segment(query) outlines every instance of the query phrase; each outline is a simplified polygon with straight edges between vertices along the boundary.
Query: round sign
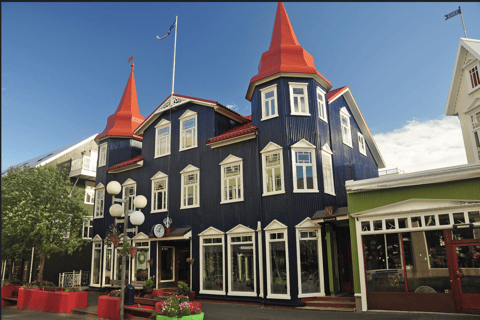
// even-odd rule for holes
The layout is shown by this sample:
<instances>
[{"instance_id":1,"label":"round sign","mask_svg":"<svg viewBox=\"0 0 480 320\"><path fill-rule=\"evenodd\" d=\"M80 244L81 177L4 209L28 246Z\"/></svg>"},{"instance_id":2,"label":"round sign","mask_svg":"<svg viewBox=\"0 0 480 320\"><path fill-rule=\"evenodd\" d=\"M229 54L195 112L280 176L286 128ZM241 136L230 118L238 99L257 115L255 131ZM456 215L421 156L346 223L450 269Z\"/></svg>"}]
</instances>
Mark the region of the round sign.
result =
<instances>
[{"instance_id":1,"label":"round sign","mask_svg":"<svg viewBox=\"0 0 480 320\"><path fill-rule=\"evenodd\" d=\"M165 232L163 225L159 224L155 224L153 228L153 233L155 237L159 238L163 236Z\"/></svg>"}]
</instances>

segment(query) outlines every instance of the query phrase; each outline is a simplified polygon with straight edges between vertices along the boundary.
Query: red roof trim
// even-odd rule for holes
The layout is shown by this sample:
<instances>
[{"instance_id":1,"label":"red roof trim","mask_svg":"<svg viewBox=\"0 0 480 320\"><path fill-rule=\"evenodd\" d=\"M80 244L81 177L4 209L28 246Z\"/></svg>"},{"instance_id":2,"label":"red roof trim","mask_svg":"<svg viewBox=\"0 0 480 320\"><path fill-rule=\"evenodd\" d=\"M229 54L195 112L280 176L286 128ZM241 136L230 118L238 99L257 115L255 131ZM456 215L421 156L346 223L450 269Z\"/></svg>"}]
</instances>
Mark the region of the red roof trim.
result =
<instances>
[{"instance_id":1,"label":"red roof trim","mask_svg":"<svg viewBox=\"0 0 480 320\"><path fill-rule=\"evenodd\" d=\"M349 89L348 85L346 86L332 90L327 93L327 98L328 102L330 102L342 94L348 89Z\"/></svg>"},{"instance_id":2,"label":"red roof trim","mask_svg":"<svg viewBox=\"0 0 480 320\"><path fill-rule=\"evenodd\" d=\"M235 137L241 136L250 133L258 131L258 127L254 125L252 125L252 121L248 123L244 124L233 128L217 136L206 141L205 144L209 144L220 141Z\"/></svg>"},{"instance_id":3,"label":"red roof trim","mask_svg":"<svg viewBox=\"0 0 480 320\"><path fill-rule=\"evenodd\" d=\"M120 163L110 167L106 170L109 171L115 169L117 169L123 167L140 162L140 161L144 160L141 155L139 155L131 159Z\"/></svg>"}]
</instances>

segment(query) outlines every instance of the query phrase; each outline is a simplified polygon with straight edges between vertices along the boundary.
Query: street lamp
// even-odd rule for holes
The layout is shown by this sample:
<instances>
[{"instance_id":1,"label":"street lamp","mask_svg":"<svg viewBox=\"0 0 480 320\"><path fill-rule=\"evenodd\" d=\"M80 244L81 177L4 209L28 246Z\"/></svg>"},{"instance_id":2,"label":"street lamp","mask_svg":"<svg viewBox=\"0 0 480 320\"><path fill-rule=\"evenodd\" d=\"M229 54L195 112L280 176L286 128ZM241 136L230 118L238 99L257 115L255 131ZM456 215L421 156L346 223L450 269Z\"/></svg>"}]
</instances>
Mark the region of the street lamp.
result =
<instances>
[{"instance_id":1,"label":"street lamp","mask_svg":"<svg viewBox=\"0 0 480 320\"><path fill-rule=\"evenodd\" d=\"M112 205L109 210L111 216L117 218L121 216L123 211L124 216L123 241L127 242L128 222L129 211L127 203L130 193L129 187L125 189L125 195L124 199L116 198L114 197L121 192L122 187L118 181L112 181L107 184L107 192L112 195ZM119 319L124 320L124 305L125 285L126 253L125 256L122 260L121 285L121 291L120 312ZM130 216L131 223L136 226L141 225L144 221L145 217L141 211L135 211ZM140 195L134 199L134 205L136 208L143 209L147 204L147 200L144 196ZM115 204L115 202L124 203L124 208L119 204Z\"/></svg>"}]
</instances>

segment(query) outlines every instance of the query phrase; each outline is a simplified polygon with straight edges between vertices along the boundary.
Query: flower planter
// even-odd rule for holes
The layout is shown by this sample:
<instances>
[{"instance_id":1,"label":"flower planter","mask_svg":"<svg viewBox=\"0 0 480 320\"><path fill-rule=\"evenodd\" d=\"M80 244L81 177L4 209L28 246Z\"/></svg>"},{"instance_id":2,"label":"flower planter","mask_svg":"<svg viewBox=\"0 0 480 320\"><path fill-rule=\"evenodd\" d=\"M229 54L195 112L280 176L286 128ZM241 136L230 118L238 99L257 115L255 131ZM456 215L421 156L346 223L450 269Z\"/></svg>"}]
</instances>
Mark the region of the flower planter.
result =
<instances>
[{"instance_id":1,"label":"flower planter","mask_svg":"<svg viewBox=\"0 0 480 320\"><path fill-rule=\"evenodd\" d=\"M63 288L61 287L55 287L43 286L42 285L41 290L46 291L55 292L59 291L63 291Z\"/></svg>"},{"instance_id":2,"label":"flower planter","mask_svg":"<svg viewBox=\"0 0 480 320\"><path fill-rule=\"evenodd\" d=\"M82 308L87 307L88 293L84 291L82 292L67 292L59 291L55 292L49 291L45 291L34 289L26 289L20 288L17 304L17 308L30 310L59 313L71 313L71 309Z\"/></svg>"},{"instance_id":3,"label":"flower planter","mask_svg":"<svg viewBox=\"0 0 480 320\"><path fill-rule=\"evenodd\" d=\"M128 247L128 249L127 249L132 258L135 258L136 252L137 254L138 248L136 247Z\"/></svg>"},{"instance_id":4,"label":"flower planter","mask_svg":"<svg viewBox=\"0 0 480 320\"><path fill-rule=\"evenodd\" d=\"M120 297L100 296L98 300L98 318L107 319L117 320L119 318L120 306Z\"/></svg>"},{"instance_id":5,"label":"flower planter","mask_svg":"<svg viewBox=\"0 0 480 320\"><path fill-rule=\"evenodd\" d=\"M167 317L163 315L157 315L157 316L156 320L175 320L179 319L184 320L203 320L204 318L204 313L199 313L201 314L185 316L181 318L171 317Z\"/></svg>"},{"instance_id":6,"label":"flower planter","mask_svg":"<svg viewBox=\"0 0 480 320\"><path fill-rule=\"evenodd\" d=\"M18 291L20 287L21 289L21 285L3 285L5 286L1 286L1 296L2 300L1 302L1 306L6 306L15 305L15 303L10 301L6 301L2 299L5 298L13 298L15 295L18 296Z\"/></svg>"},{"instance_id":7,"label":"flower planter","mask_svg":"<svg viewBox=\"0 0 480 320\"><path fill-rule=\"evenodd\" d=\"M109 237L113 244L115 248L117 248L119 243L120 243L120 237L116 236L111 236Z\"/></svg>"}]
</instances>

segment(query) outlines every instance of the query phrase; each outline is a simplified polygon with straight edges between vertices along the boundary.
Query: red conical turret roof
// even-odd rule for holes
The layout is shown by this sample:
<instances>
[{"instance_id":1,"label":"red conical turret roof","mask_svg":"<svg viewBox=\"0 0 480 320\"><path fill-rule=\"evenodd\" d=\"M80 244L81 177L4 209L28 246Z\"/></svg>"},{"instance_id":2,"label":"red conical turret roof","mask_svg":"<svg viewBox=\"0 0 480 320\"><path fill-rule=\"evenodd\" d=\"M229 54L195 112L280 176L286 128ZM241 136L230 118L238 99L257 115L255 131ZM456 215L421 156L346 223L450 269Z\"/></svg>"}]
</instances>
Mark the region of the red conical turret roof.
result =
<instances>
[{"instance_id":1,"label":"red conical turret roof","mask_svg":"<svg viewBox=\"0 0 480 320\"><path fill-rule=\"evenodd\" d=\"M132 137L138 140L142 140L142 137L133 134L134 130L146 119L140 114L139 110L134 75L133 71L135 66L132 62L131 69L131 73L124 91L123 95L115 113L109 116L107 120L107 124L103 132L96 137L95 140L102 140L108 137Z\"/></svg>"},{"instance_id":2,"label":"red conical turret roof","mask_svg":"<svg viewBox=\"0 0 480 320\"><path fill-rule=\"evenodd\" d=\"M287 73L312 74L315 77L319 77L320 82L325 82L328 91L331 87L331 83L322 75L316 70L313 57L299 44L285 9L283 3L279 2L277 8L273 31L269 50L263 53L258 68L258 74L251 79L249 91L247 94L247 100L251 95L253 90L252 85L253 83L266 78L280 72Z\"/></svg>"}]
</instances>

